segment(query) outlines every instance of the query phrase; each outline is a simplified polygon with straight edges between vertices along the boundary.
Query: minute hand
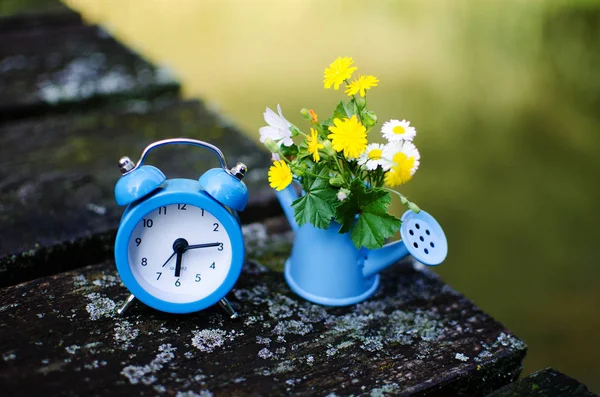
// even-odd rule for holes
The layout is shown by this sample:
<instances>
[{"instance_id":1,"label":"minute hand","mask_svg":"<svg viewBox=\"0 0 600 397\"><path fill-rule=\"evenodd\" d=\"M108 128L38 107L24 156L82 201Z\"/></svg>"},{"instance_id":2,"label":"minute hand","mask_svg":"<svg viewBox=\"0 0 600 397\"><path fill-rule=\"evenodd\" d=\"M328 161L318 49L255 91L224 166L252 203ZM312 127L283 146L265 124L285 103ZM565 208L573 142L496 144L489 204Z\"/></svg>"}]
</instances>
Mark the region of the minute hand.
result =
<instances>
[{"instance_id":1,"label":"minute hand","mask_svg":"<svg viewBox=\"0 0 600 397\"><path fill-rule=\"evenodd\" d=\"M217 242L213 242L215 243L209 243L192 245L188 245L185 250L187 251L187 250L200 248L217 247L221 245L223 243Z\"/></svg>"}]
</instances>

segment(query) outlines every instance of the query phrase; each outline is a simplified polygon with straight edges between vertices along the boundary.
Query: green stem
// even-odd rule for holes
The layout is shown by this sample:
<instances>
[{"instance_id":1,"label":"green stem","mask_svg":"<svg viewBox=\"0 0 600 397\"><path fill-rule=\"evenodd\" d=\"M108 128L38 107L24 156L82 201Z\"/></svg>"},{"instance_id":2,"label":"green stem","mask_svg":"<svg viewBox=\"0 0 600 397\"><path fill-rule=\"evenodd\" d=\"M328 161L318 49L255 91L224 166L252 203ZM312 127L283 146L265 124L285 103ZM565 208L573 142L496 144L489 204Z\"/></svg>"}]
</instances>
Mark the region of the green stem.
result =
<instances>
[{"instance_id":1,"label":"green stem","mask_svg":"<svg viewBox=\"0 0 600 397\"><path fill-rule=\"evenodd\" d=\"M399 196L401 203L405 205L411 210L416 213L420 213L420 208L414 203L408 200L405 196L398 192L394 190L389 188L383 187L383 189L395 194Z\"/></svg>"}]
</instances>

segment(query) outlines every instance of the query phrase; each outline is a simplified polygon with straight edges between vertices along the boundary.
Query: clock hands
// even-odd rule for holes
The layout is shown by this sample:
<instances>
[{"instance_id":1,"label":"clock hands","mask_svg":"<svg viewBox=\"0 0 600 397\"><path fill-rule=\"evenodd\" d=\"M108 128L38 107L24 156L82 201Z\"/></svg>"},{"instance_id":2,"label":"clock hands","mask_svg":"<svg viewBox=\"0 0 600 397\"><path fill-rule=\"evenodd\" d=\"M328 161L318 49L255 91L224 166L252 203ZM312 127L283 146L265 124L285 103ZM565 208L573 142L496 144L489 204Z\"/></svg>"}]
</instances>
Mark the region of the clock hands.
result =
<instances>
[{"instance_id":1,"label":"clock hands","mask_svg":"<svg viewBox=\"0 0 600 397\"><path fill-rule=\"evenodd\" d=\"M178 238L173 244L173 249L177 256L176 260L175 273L175 277L180 277L182 258L183 254L186 250L189 245L189 244L186 240L182 238Z\"/></svg>"},{"instance_id":2,"label":"clock hands","mask_svg":"<svg viewBox=\"0 0 600 397\"><path fill-rule=\"evenodd\" d=\"M192 245L187 246L186 251L192 249L202 248L215 247L219 246L223 243L217 242L213 243L209 243Z\"/></svg>"},{"instance_id":3,"label":"clock hands","mask_svg":"<svg viewBox=\"0 0 600 397\"><path fill-rule=\"evenodd\" d=\"M182 264L182 259L183 255L187 250L194 249L202 248L217 247L223 244L219 242L209 243L190 245L184 238L177 238L173 244L173 252L171 255L163 265L163 268L176 254L175 277L180 277Z\"/></svg>"},{"instance_id":4,"label":"clock hands","mask_svg":"<svg viewBox=\"0 0 600 397\"><path fill-rule=\"evenodd\" d=\"M165 267L169 261L173 258L174 255L175 257L176 252L173 252L169 258L167 260L162 266L163 267Z\"/></svg>"}]
</instances>

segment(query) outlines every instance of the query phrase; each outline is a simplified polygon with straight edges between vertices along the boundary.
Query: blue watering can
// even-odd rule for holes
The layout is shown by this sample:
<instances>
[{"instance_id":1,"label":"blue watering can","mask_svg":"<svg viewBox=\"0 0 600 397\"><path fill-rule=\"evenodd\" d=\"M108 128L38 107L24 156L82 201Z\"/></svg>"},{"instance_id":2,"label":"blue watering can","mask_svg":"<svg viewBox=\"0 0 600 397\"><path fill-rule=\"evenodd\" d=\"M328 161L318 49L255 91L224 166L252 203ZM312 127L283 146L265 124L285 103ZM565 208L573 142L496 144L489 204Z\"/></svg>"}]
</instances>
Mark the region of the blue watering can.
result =
<instances>
[{"instance_id":1,"label":"blue watering can","mask_svg":"<svg viewBox=\"0 0 600 397\"><path fill-rule=\"evenodd\" d=\"M280 191L276 191L276 195L295 234L295 238L290 258L285 263L284 275L287 283L294 292L308 301L329 306L345 306L360 302L371 296L379 286L380 279L379 272L410 254L418 261L426 265L435 266L443 262L447 254L447 240L439 223L429 214L422 210L418 213L408 210L401 216L402 224L400 230L401 240L385 245L381 249L369 250L364 248L358 249L353 245L349 233L339 234L340 225L332 221L328 229L319 229L310 224L299 225L295 222L294 211L290 204L300 196L291 185Z\"/></svg>"}]
</instances>

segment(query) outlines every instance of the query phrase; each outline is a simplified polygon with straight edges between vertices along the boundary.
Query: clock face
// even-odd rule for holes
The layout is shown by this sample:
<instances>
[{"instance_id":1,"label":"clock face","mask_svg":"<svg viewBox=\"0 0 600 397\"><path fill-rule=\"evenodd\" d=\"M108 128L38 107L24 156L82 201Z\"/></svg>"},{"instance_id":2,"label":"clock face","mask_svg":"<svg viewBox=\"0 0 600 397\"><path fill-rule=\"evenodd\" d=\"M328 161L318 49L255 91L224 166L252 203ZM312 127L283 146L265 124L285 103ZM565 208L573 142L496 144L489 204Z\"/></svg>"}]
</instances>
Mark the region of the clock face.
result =
<instances>
[{"instance_id":1,"label":"clock face","mask_svg":"<svg viewBox=\"0 0 600 397\"><path fill-rule=\"evenodd\" d=\"M178 303L187 303L197 301L213 293L224 282L231 267L232 257L232 247L230 237L221 222L207 210L188 204L181 203L162 206L145 215L134 228L128 243L128 260L132 274L141 287L154 297L167 302Z\"/></svg>"}]
</instances>

